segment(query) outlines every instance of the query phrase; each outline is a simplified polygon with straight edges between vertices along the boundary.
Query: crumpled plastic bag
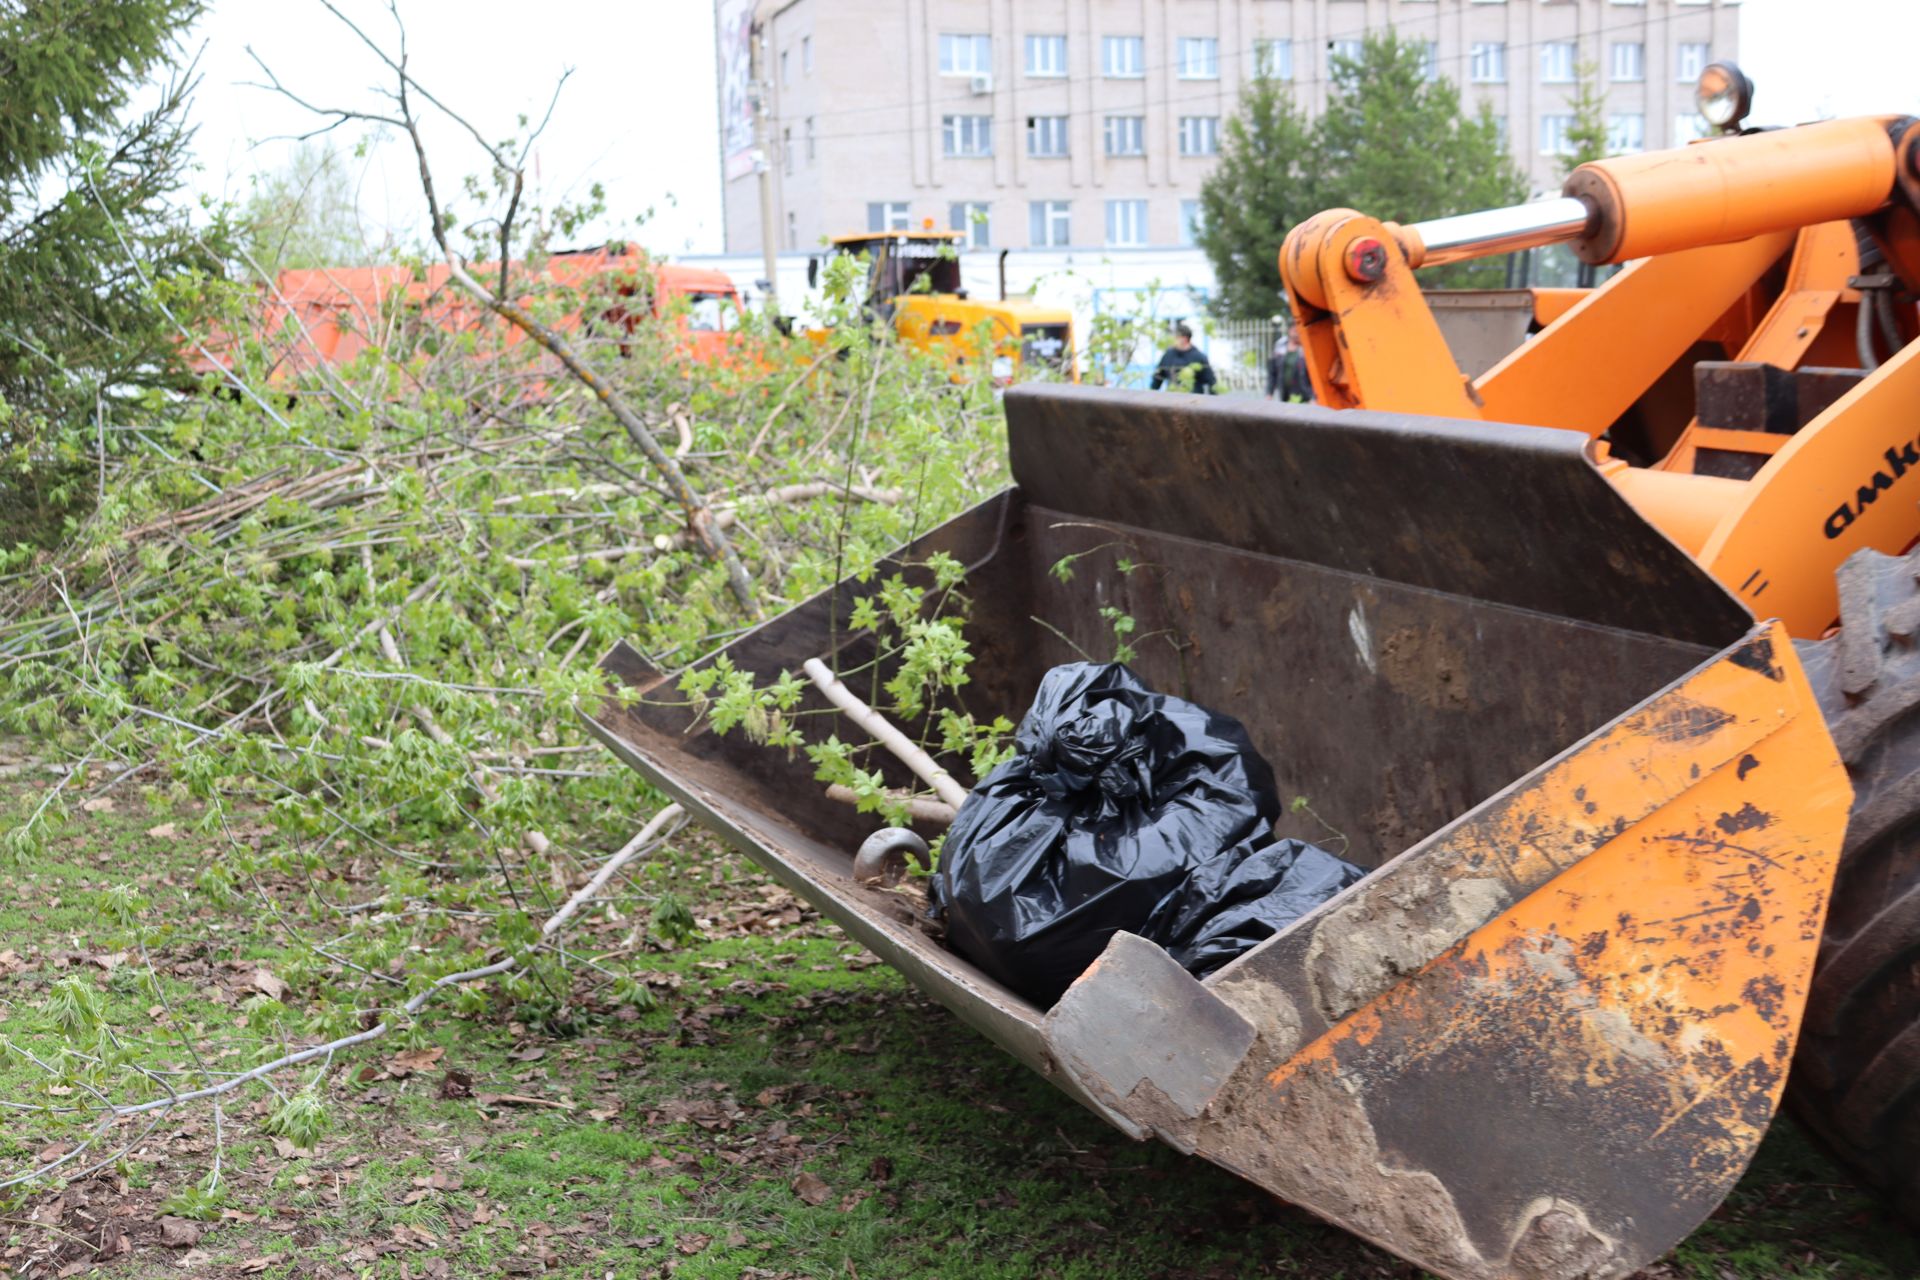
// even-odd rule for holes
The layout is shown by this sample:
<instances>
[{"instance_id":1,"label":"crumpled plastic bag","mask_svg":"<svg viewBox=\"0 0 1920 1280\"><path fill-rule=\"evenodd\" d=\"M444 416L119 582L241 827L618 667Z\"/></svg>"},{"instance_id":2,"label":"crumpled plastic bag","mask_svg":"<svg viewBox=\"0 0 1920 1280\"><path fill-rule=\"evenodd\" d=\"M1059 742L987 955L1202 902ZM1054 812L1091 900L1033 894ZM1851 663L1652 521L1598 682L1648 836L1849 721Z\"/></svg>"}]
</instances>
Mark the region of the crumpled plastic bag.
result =
<instances>
[{"instance_id":1,"label":"crumpled plastic bag","mask_svg":"<svg viewBox=\"0 0 1920 1280\"><path fill-rule=\"evenodd\" d=\"M1015 736L1017 754L974 787L945 838L931 892L934 911L945 918L949 947L1004 984L1042 1005L1050 1005L1123 929L1158 943L1198 977L1210 973L1361 878L1364 871L1304 841L1274 839L1270 828L1281 810L1272 772L1235 719L1151 690L1122 664L1075 663L1049 670Z\"/></svg>"}]
</instances>

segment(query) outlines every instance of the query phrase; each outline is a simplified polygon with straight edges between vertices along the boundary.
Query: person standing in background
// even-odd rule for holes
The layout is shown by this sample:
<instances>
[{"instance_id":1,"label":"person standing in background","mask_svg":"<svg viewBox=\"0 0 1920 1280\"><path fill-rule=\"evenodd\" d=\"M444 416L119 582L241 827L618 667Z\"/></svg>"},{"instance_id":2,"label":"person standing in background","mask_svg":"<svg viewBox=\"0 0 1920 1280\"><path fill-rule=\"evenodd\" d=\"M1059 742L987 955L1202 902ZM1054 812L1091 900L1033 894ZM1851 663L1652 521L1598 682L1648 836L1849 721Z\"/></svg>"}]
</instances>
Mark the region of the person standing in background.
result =
<instances>
[{"instance_id":1,"label":"person standing in background","mask_svg":"<svg viewBox=\"0 0 1920 1280\"><path fill-rule=\"evenodd\" d=\"M1276 341L1268 363L1267 396L1286 402L1314 403L1315 399L1303 354L1291 333L1284 330Z\"/></svg>"},{"instance_id":2,"label":"person standing in background","mask_svg":"<svg viewBox=\"0 0 1920 1280\"><path fill-rule=\"evenodd\" d=\"M1176 325L1174 345L1164 352L1152 376L1151 389L1158 390L1164 386L1174 390L1189 390L1201 394L1214 394L1216 390L1216 376L1205 354L1193 346L1191 328L1183 322Z\"/></svg>"}]
</instances>

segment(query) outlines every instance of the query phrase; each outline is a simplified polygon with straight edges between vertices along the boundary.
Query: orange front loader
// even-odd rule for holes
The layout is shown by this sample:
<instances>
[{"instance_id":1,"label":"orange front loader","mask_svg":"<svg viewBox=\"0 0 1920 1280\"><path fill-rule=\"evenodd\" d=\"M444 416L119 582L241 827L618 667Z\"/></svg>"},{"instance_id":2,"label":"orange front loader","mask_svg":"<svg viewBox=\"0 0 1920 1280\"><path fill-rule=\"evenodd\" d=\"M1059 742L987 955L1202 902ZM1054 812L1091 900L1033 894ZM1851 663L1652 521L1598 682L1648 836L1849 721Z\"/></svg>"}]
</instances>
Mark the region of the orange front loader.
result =
<instances>
[{"instance_id":1,"label":"orange front loader","mask_svg":"<svg viewBox=\"0 0 1920 1280\"><path fill-rule=\"evenodd\" d=\"M1147 940L1122 932L1051 1009L1031 1004L938 944L893 897L856 877L854 849L892 835L827 794L809 761L713 731L665 672L623 645L603 665L627 689L591 725L614 752L975 1027L1119 1128L1213 1161L1451 1280L1620 1280L1671 1249L1703 1220L1738 1179L1780 1102L1797 1042L1851 1049L1801 1055L1796 1078L1882 1144L1919 1120L1903 1070L1920 1056L1914 1025L1884 1018L1887 973L1911 972L1913 948L1860 913L1920 876L1865 849L1905 850L1903 712L1920 706L1915 581L1851 560L1835 602L1832 569L1856 546L1901 547L1890 513L1915 520L1905 452L1920 427L1894 390L1913 328L1905 123L1867 120L1739 139L1588 169L1563 201L1448 223L1396 228L1345 210L1316 217L1288 239L1282 260L1324 407L1062 387L1014 387L1005 396L1014 487L901 549L881 571L928 583L933 552L964 565L974 659L961 699L976 718L1019 714L1049 666L1106 650L1115 613L1135 619L1138 673L1151 685L1235 715L1290 795L1341 835L1366 878L1203 980ZM1413 277L1418 262L1570 239L1598 259L1646 255L1478 380L1461 376ZM889 675L873 634L856 626L859 575L700 659L770 676L815 659L879 688ZM1828 911L1851 813L1855 874ZM1862 998L1818 995L1816 961ZM1325 829L1294 814L1279 832L1311 839ZM1800 649L1839 613L1839 641ZM793 714L832 714L814 693Z\"/></svg>"},{"instance_id":2,"label":"orange front loader","mask_svg":"<svg viewBox=\"0 0 1920 1280\"><path fill-rule=\"evenodd\" d=\"M1400 227L1346 209L1322 213L1292 231L1280 262L1322 404L1581 433L1591 462L1638 511L1696 559L1758 619L1777 618L1794 637L1858 792L1792 1087L1805 1118L1912 1214L1920 1214L1920 735L1914 731L1920 700L1920 560L1898 560L1920 537L1920 127L1909 117L1875 117L1733 133L1677 150L1603 160L1575 171L1558 200ZM1570 243L1585 262L1629 265L1572 304L1545 299L1535 334L1480 377L1461 374L1414 276L1419 267L1556 242ZM1627 554L1610 536L1588 538L1595 566ZM1705 79L1745 87L1737 68L1714 66ZM1462 519L1505 519L1503 510L1463 510Z\"/></svg>"},{"instance_id":3,"label":"orange front loader","mask_svg":"<svg viewBox=\"0 0 1920 1280\"><path fill-rule=\"evenodd\" d=\"M1123 1131L1209 1159L1451 1280L1600 1280L1632 1274L1692 1232L1739 1178L1778 1104L1810 979L1851 792L1786 629L1753 620L1732 595L1637 514L1590 464L1578 434L1239 400L1027 385L1006 393L1013 487L902 549L874 580L851 577L703 659L772 677L816 658L868 685L877 639L857 625L856 603L895 570L925 587L936 551L965 566L973 659L961 697L975 718L1019 714L1049 666L1106 651L1114 610L1137 620L1136 670L1150 685L1233 713L1274 768L1280 795L1307 797L1367 878L1202 981L1153 943L1123 932L1051 1009L1034 1005L938 944L895 896L861 881L854 856L878 823L830 797L807 758L713 731L666 672L623 645L603 663L628 696L605 703L590 727L623 760L978 1030ZM813 693L794 716L832 714Z\"/></svg>"}]
</instances>

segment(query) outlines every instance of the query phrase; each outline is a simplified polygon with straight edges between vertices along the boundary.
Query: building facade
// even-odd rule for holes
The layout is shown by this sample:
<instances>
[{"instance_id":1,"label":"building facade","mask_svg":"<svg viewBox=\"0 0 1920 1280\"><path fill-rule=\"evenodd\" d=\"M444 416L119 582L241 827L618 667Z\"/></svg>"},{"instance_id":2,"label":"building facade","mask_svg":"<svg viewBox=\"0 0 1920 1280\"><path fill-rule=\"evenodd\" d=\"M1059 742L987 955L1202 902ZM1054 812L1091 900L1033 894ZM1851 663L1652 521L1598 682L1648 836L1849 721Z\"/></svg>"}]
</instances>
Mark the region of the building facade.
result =
<instances>
[{"instance_id":1,"label":"building facade","mask_svg":"<svg viewBox=\"0 0 1920 1280\"><path fill-rule=\"evenodd\" d=\"M761 247L760 164L769 169L778 249L803 252L834 233L933 226L963 230L975 248L1126 248L1190 244L1200 184L1212 167L1242 86L1257 73L1286 81L1310 113L1324 105L1334 58L1355 53L1366 32L1394 28L1402 38L1426 42L1432 73L1455 80L1469 109L1484 101L1503 123L1510 149L1539 191L1557 191L1580 67L1594 66L1616 152L1663 147L1698 136L1692 85L1707 62L1737 56L1739 0L757 0L716 0L727 250L748 253Z\"/></svg>"}]
</instances>

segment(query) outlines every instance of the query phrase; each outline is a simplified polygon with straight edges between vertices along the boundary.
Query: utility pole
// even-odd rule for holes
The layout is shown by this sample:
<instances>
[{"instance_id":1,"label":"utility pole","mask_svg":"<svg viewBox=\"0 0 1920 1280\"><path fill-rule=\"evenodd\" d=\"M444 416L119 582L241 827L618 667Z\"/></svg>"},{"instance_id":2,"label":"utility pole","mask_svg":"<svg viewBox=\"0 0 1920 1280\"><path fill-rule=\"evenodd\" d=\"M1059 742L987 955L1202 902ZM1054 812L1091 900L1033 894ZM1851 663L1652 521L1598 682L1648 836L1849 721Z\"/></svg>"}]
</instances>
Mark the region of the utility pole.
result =
<instances>
[{"instance_id":1,"label":"utility pole","mask_svg":"<svg viewBox=\"0 0 1920 1280\"><path fill-rule=\"evenodd\" d=\"M750 61L754 92L755 165L758 177L763 266L766 284L766 311L776 319L780 314L778 299L777 260L779 241L773 187L774 180L772 151L774 139L770 108L773 87L770 81L763 28L756 23L751 34Z\"/></svg>"}]
</instances>

